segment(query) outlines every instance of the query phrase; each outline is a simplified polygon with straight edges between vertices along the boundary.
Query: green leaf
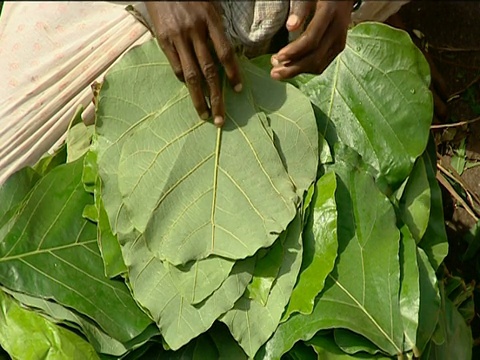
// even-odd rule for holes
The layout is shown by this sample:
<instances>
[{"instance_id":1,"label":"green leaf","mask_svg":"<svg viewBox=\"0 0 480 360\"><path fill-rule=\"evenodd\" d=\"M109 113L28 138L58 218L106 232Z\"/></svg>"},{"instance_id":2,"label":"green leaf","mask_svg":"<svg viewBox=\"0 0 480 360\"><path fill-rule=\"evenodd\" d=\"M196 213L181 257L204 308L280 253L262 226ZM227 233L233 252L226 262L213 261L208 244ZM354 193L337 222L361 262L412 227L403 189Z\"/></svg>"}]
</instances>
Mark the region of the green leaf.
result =
<instances>
[{"instance_id":1,"label":"green leaf","mask_svg":"<svg viewBox=\"0 0 480 360\"><path fill-rule=\"evenodd\" d=\"M360 354L351 355L344 353L335 343L331 338L325 336L317 335L311 339L306 343L313 347L316 352L318 356L318 360L342 360L365 359L371 359L386 360L391 359L380 355Z\"/></svg>"},{"instance_id":2,"label":"green leaf","mask_svg":"<svg viewBox=\"0 0 480 360\"><path fill-rule=\"evenodd\" d=\"M214 359L218 359L219 356L216 348L214 343L210 337L206 333L191 342L182 348L174 352L170 351L164 353L161 359L172 360L195 360Z\"/></svg>"},{"instance_id":3,"label":"green leaf","mask_svg":"<svg viewBox=\"0 0 480 360\"><path fill-rule=\"evenodd\" d=\"M427 175L430 188L431 200L430 211L430 215L427 228L423 237L417 245L424 250L428 256L433 267L436 270L448 253L448 241L445 227L443 207L442 194L440 187L436 179L436 160L433 141L430 141L429 146L433 150L426 151L422 156L425 162Z\"/></svg>"},{"instance_id":4,"label":"green leaf","mask_svg":"<svg viewBox=\"0 0 480 360\"><path fill-rule=\"evenodd\" d=\"M318 133L318 138L319 160L321 164L330 163L332 160L330 149L322 134ZM258 57L251 60L251 64L252 63L260 68L269 76L272 66L270 61L271 55L262 55ZM313 79L316 75L308 74L300 74L291 79L288 79L285 81L291 84L298 88L305 84L309 81ZM313 141L315 134L309 131L304 135L309 137ZM283 135L287 137L291 137L292 133L288 131L282 131ZM280 133L278 128L273 128L276 134ZM310 161L312 161L314 157L310 157ZM297 129L293 128L294 132ZM293 173L290 170L289 173Z\"/></svg>"},{"instance_id":5,"label":"green leaf","mask_svg":"<svg viewBox=\"0 0 480 360\"><path fill-rule=\"evenodd\" d=\"M151 321L136 305L124 283L107 279L103 273L103 265L98 249L96 237L96 226L81 217L83 208L92 201L91 196L84 191L81 181L83 158L74 162L57 167L40 180L29 194L15 217L13 225L0 241L0 283L12 290L34 296L53 299L57 302L92 318L106 333L120 341L127 341L140 334Z\"/></svg>"},{"instance_id":6,"label":"green leaf","mask_svg":"<svg viewBox=\"0 0 480 360\"><path fill-rule=\"evenodd\" d=\"M315 194L316 185L314 182L308 189L304 197L304 200L302 206L303 213L303 220L305 224L307 220L310 215L313 206L311 206L313 198Z\"/></svg>"},{"instance_id":7,"label":"green leaf","mask_svg":"<svg viewBox=\"0 0 480 360\"><path fill-rule=\"evenodd\" d=\"M338 161L342 157L341 148L336 148L337 163L333 168L341 180L337 181L336 199L338 215L338 258L333 272L329 274L323 291L320 295L311 315L294 314L285 322L279 325L278 329L265 346L265 354L268 359L277 359L292 347L298 340L309 340L318 330L332 328L345 328L364 336L385 352L392 355L400 354L403 350L403 330L399 305L399 286L400 272L398 260L399 244L399 232L395 225L396 221L394 211L389 201L376 187L370 175L355 168L359 165L352 163L345 164Z\"/></svg>"},{"instance_id":8,"label":"green leaf","mask_svg":"<svg viewBox=\"0 0 480 360\"><path fill-rule=\"evenodd\" d=\"M219 355L217 360L247 360L247 356L230 334L227 327L223 324L217 321L213 326L208 332L208 333L215 344Z\"/></svg>"},{"instance_id":9,"label":"green leaf","mask_svg":"<svg viewBox=\"0 0 480 360\"><path fill-rule=\"evenodd\" d=\"M308 346L302 342L299 342L289 351L286 357L287 359L298 360L313 360L317 359L317 355L313 348L309 346Z\"/></svg>"},{"instance_id":10,"label":"green leaf","mask_svg":"<svg viewBox=\"0 0 480 360\"><path fill-rule=\"evenodd\" d=\"M133 231L132 226L144 235L148 246L156 257L177 265L214 255L235 259L251 256L260 248L270 246L293 218L301 195L315 178L318 154L315 118L308 99L292 86L270 80L268 76L245 60L241 62L245 87L239 95L228 86L224 86L224 96L227 112L226 125L220 130L210 123L199 120L191 104L186 87L178 81L155 41L151 41L130 51L107 75L99 96L96 131L99 139L95 147L98 154L99 173L103 182L102 195L114 234L127 234ZM133 82L142 86L124 86ZM123 220L125 216L131 220L131 224ZM242 154L242 161L238 162L238 154ZM158 79L162 80L162 86L158 86Z\"/></svg>"},{"instance_id":11,"label":"green leaf","mask_svg":"<svg viewBox=\"0 0 480 360\"><path fill-rule=\"evenodd\" d=\"M84 339L72 332L49 321L33 311L22 308L18 303L0 290L0 344L9 354L13 359L46 360L79 360L100 359L93 348Z\"/></svg>"},{"instance_id":12,"label":"green leaf","mask_svg":"<svg viewBox=\"0 0 480 360\"><path fill-rule=\"evenodd\" d=\"M249 357L254 357L257 351L268 339L273 333L277 327L284 309L288 302L300 269L302 258L302 244L301 240L302 222L301 215L298 213L293 222L288 226L286 231L281 235L279 241L283 241L284 254L281 268L271 290L266 304L264 306L259 302L244 295L236 302L234 307L219 319L226 324L233 336Z\"/></svg>"},{"instance_id":13,"label":"green leaf","mask_svg":"<svg viewBox=\"0 0 480 360\"><path fill-rule=\"evenodd\" d=\"M290 178L294 184L299 196L302 196L315 179L320 149L322 154L326 151L322 148L325 143L318 133L314 113L308 98L295 88L287 84L282 84L271 78L270 71L266 71L254 66L246 60L242 64L246 76L244 85L252 92L250 101L258 112L266 114L268 123L273 131L274 143L279 153ZM239 105L230 104L234 107Z\"/></svg>"},{"instance_id":14,"label":"green leaf","mask_svg":"<svg viewBox=\"0 0 480 360\"><path fill-rule=\"evenodd\" d=\"M333 269L337 255L338 244L337 241L337 212L335 200L336 180L334 172L329 172L321 177L317 182L315 186L316 188L309 218L303 232L303 241L304 245L302 265L301 271L282 320L286 320L292 313L297 312L305 314L309 314L313 311L314 301L317 295L323 288L327 276Z\"/></svg>"},{"instance_id":15,"label":"green leaf","mask_svg":"<svg viewBox=\"0 0 480 360\"><path fill-rule=\"evenodd\" d=\"M94 194L94 200L95 222L97 222L97 239L99 248L104 265L105 274L109 279L125 273L127 269L122 256L120 245L117 238L113 233L111 229L107 213L104 207L101 195L101 180L98 175L97 158L96 153L92 151L88 151L84 158L84 164L82 176L82 180L85 190ZM93 221L92 216L86 217L85 210L83 216Z\"/></svg>"},{"instance_id":16,"label":"green leaf","mask_svg":"<svg viewBox=\"0 0 480 360\"><path fill-rule=\"evenodd\" d=\"M192 262L187 265L176 267L166 262L164 267L168 268L169 275L179 291L183 299L191 304L197 304L203 301L221 286L231 272L235 262L233 261L217 257L210 257L200 261Z\"/></svg>"},{"instance_id":17,"label":"green leaf","mask_svg":"<svg viewBox=\"0 0 480 360\"><path fill-rule=\"evenodd\" d=\"M403 334L399 305L399 284L400 272L398 260L399 244L399 232L395 225L396 220L394 211L389 201L377 188L369 175L354 169L342 168L339 162L335 169L342 179L342 189L337 185L338 232L338 256L335 269L330 275L316 308L324 314L337 314L331 326L347 328L364 336L389 354L394 355L402 352ZM345 185L348 189L346 193Z\"/></svg>"},{"instance_id":18,"label":"green leaf","mask_svg":"<svg viewBox=\"0 0 480 360\"><path fill-rule=\"evenodd\" d=\"M339 328L334 330L334 338L335 342L340 349L346 353L353 355L357 353L362 352L367 353L373 355L379 353L380 351L374 344L362 336L350 331L343 329Z\"/></svg>"},{"instance_id":19,"label":"green leaf","mask_svg":"<svg viewBox=\"0 0 480 360\"><path fill-rule=\"evenodd\" d=\"M421 296L420 285L420 277L417 260L417 249L415 240L407 225L403 225L400 229L401 233L400 254L399 253L401 270L400 287L400 310L402 317L405 339L405 348L412 349L415 356L419 357L420 352L416 347L417 339L417 333L419 325L419 317Z\"/></svg>"},{"instance_id":20,"label":"green leaf","mask_svg":"<svg viewBox=\"0 0 480 360\"><path fill-rule=\"evenodd\" d=\"M49 172L56 167L62 164L66 163L67 155L66 146L62 145L52 154L47 153L32 167L36 172L42 176L46 175Z\"/></svg>"},{"instance_id":21,"label":"green leaf","mask_svg":"<svg viewBox=\"0 0 480 360\"><path fill-rule=\"evenodd\" d=\"M11 175L0 187L0 228L4 226L12 217L13 215L18 209L22 201L40 178L39 174L31 168L26 167Z\"/></svg>"},{"instance_id":22,"label":"green leaf","mask_svg":"<svg viewBox=\"0 0 480 360\"><path fill-rule=\"evenodd\" d=\"M152 341L137 349L127 354L126 356L122 357L122 360L146 360L144 359L153 360L162 360L166 359L166 351L160 343ZM104 360L109 360L108 358Z\"/></svg>"},{"instance_id":23,"label":"green leaf","mask_svg":"<svg viewBox=\"0 0 480 360\"><path fill-rule=\"evenodd\" d=\"M264 249L268 252L263 257L258 259L256 264L251 283L247 286L248 297L259 302L264 306L266 305L271 289L275 280L276 279L282 264L284 256L284 249L282 241L276 241L273 246L268 249Z\"/></svg>"},{"instance_id":24,"label":"green leaf","mask_svg":"<svg viewBox=\"0 0 480 360\"><path fill-rule=\"evenodd\" d=\"M96 208L98 212L97 235L98 244L104 265L105 275L110 278L113 278L126 272L127 272L127 268L124 262L119 243L117 237L113 234L109 223L108 216L103 205L101 197L96 195L95 201L97 202Z\"/></svg>"},{"instance_id":25,"label":"green leaf","mask_svg":"<svg viewBox=\"0 0 480 360\"><path fill-rule=\"evenodd\" d=\"M108 335L103 331L92 321L86 317L62 306L54 302L38 298L4 289L4 291L13 297L21 303L31 308L40 309L42 314L46 315L52 322L64 324L67 326L78 328L86 337L90 343L98 353L107 354L118 356L124 355L127 351L140 346L148 341L151 337L159 334L158 330L155 325L150 326L140 335L125 343L120 342Z\"/></svg>"},{"instance_id":26,"label":"green leaf","mask_svg":"<svg viewBox=\"0 0 480 360\"><path fill-rule=\"evenodd\" d=\"M468 360L472 359L472 333L470 328L465 322L462 316L449 299L444 299L444 309L442 312L444 315L443 320L446 333L445 340L442 344L436 344L432 341L426 352L425 357L426 359L435 360L449 360L453 359L464 360Z\"/></svg>"},{"instance_id":27,"label":"green leaf","mask_svg":"<svg viewBox=\"0 0 480 360\"><path fill-rule=\"evenodd\" d=\"M122 249L128 269L130 286L136 299L151 315L156 322L166 342L171 349L176 350L207 330L218 317L233 307L238 298L242 295L251 279L254 263L254 259L247 259L236 263L229 275L217 290L199 304L192 305L189 301L192 297L185 299L181 291L177 288L177 284L171 274L174 267L155 258L148 249L144 238L140 235L122 245ZM195 276L195 272L209 274L210 259L197 261L194 271L189 272L189 276ZM204 266L208 271L203 272Z\"/></svg>"},{"instance_id":28,"label":"green leaf","mask_svg":"<svg viewBox=\"0 0 480 360\"><path fill-rule=\"evenodd\" d=\"M430 215L431 199L431 195L426 166L424 160L424 156L418 158L410 174L399 204L402 219L406 223L417 244L424 235L428 225Z\"/></svg>"},{"instance_id":29,"label":"green leaf","mask_svg":"<svg viewBox=\"0 0 480 360\"><path fill-rule=\"evenodd\" d=\"M460 143L459 148L454 151L454 154L451 159L451 165L456 171L459 175L463 175L462 174L465 169L466 163L466 147L465 138L463 138Z\"/></svg>"},{"instance_id":30,"label":"green leaf","mask_svg":"<svg viewBox=\"0 0 480 360\"><path fill-rule=\"evenodd\" d=\"M433 99L428 87L430 82L429 67L419 49L415 46L407 33L382 24L372 23L361 23L348 32L346 48L323 73L300 87L327 117L336 131L339 140L359 153L365 162L377 170L379 178L384 178L389 184L396 185L402 182L411 171L414 161L424 151L428 138L433 109Z\"/></svg>"},{"instance_id":31,"label":"green leaf","mask_svg":"<svg viewBox=\"0 0 480 360\"><path fill-rule=\"evenodd\" d=\"M419 354L422 354L428 343L432 337L439 319L441 301L436 274L435 271L429 261L428 257L421 248L417 248L417 260L420 278L420 298L419 321L416 344Z\"/></svg>"},{"instance_id":32,"label":"green leaf","mask_svg":"<svg viewBox=\"0 0 480 360\"><path fill-rule=\"evenodd\" d=\"M97 185L98 174L97 157L95 152L90 150L85 155L84 159L84 163L82 175L82 180L85 190L90 193L95 194L96 190L98 190L98 183Z\"/></svg>"},{"instance_id":33,"label":"green leaf","mask_svg":"<svg viewBox=\"0 0 480 360\"><path fill-rule=\"evenodd\" d=\"M67 163L74 161L80 158L89 150L93 133L95 127L86 125L81 121L68 130L66 139L67 153Z\"/></svg>"}]
</instances>

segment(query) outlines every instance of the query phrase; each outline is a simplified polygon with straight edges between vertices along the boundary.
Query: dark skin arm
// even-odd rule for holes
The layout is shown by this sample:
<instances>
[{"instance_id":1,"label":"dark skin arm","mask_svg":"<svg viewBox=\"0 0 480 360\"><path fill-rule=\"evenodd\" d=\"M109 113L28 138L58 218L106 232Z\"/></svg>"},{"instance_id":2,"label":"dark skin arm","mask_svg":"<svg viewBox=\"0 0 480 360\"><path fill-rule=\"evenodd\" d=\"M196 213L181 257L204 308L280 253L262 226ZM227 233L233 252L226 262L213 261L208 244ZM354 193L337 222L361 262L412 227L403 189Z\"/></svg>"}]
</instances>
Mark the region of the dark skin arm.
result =
<instances>
[{"instance_id":1,"label":"dark skin arm","mask_svg":"<svg viewBox=\"0 0 480 360\"><path fill-rule=\"evenodd\" d=\"M216 58L224 68L230 84L238 93L242 87L238 65L234 51L225 33L219 11L215 2L183 1L158 1L145 3L153 24L159 44L166 56L176 76L187 85L194 106L199 116L205 121L212 116L215 125L222 126L225 118L225 111L222 94L220 80L216 65ZM204 91L205 85L210 104L210 108L207 104ZM211 41L212 47L208 46Z\"/></svg>"},{"instance_id":2,"label":"dark skin arm","mask_svg":"<svg viewBox=\"0 0 480 360\"><path fill-rule=\"evenodd\" d=\"M187 85L194 106L199 116L205 120L213 116L215 125L222 126L225 120L225 112L219 75L215 63L216 57L224 68L230 84L236 91L241 91L242 87L238 65L233 49L226 36L216 2L158 1L154 2L146 2L147 9L152 20L159 44L167 57L176 76ZM286 25L289 31L297 31L310 14L315 14L304 33L296 40L285 47L272 57L272 78L281 80L293 77L301 73L321 73L344 48L353 1L292 0L290 15ZM204 91L205 85L210 107L207 104ZM209 42L213 44L213 49L209 46Z\"/></svg>"},{"instance_id":3,"label":"dark skin arm","mask_svg":"<svg viewBox=\"0 0 480 360\"><path fill-rule=\"evenodd\" d=\"M302 0L292 0L290 14L286 26L289 31L297 31L309 15L313 14L313 18L300 37L283 48L271 58L273 67L271 74L272 78L279 80L287 79L302 73L321 74L325 69L344 48L349 24L351 19L351 13L354 1L330 1L314 0L310 1Z\"/></svg>"}]
</instances>

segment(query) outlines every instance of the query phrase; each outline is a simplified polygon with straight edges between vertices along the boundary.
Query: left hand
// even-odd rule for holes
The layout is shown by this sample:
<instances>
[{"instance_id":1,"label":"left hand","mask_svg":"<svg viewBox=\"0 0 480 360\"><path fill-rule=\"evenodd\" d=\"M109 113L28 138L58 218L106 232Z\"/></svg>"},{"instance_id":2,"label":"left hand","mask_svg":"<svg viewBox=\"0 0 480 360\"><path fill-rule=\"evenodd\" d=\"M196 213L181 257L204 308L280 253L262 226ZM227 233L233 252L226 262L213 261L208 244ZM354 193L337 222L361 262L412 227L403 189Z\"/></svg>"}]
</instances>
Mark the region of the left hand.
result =
<instances>
[{"instance_id":1,"label":"left hand","mask_svg":"<svg viewBox=\"0 0 480 360\"><path fill-rule=\"evenodd\" d=\"M314 12L313 17L306 29L300 37L283 48L276 54L272 56L271 60L273 67L271 71L271 77L278 80L290 78L302 73L321 74L325 69L345 47L347 32L351 19L354 0L337 1L311 0L291 0L290 13L286 25L289 32L298 30L310 14Z\"/></svg>"}]
</instances>

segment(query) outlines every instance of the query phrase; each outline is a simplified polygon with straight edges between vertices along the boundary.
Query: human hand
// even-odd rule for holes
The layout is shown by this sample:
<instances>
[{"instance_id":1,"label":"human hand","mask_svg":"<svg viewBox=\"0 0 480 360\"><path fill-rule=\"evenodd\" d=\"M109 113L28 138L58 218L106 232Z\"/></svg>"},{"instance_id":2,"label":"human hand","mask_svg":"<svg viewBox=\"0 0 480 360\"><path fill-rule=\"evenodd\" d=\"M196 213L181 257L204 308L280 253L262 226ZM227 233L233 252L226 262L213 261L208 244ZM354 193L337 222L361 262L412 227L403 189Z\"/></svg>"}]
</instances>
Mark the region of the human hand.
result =
<instances>
[{"instance_id":1,"label":"human hand","mask_svg":"<svg viewBox=\"0 0 480 360\"><path fill-rule=\"evenodd\" d=\"M176 76L187 85L193 104L200 117L205 121L212 115L215 125L222 126L225 118L225 111L220 80L215 60L216 57L225 70L226 75L231 85L238 93L242 88L239 69L233 48L224 32L221 16L214 2L182 1L156 1L154 2L146 2L146 6L153 23L159 44L166 56ZM210 99L210 109L207 104L206 96ZM213 50L208 46L211 39ZM204 94L204 85L208 94Z\"/></svg>"},{"instance_id":2,"label":"human hand","mask_svg":"<svg viewBox=\"0 0 480 360\"><path fill-rule=\"evenodd\" d=\"M302 73L321 74L325 69L344 48L349 24L354 1L296 0L291 0L290 13L286 25L289 32L298 30L309 16L314 12L313 17L306 29L300 37L283 48L276 54L272 56L271 60L273 67L271 71L271 77L278 80L290 78Z\"/></svg>"}]
</instances>

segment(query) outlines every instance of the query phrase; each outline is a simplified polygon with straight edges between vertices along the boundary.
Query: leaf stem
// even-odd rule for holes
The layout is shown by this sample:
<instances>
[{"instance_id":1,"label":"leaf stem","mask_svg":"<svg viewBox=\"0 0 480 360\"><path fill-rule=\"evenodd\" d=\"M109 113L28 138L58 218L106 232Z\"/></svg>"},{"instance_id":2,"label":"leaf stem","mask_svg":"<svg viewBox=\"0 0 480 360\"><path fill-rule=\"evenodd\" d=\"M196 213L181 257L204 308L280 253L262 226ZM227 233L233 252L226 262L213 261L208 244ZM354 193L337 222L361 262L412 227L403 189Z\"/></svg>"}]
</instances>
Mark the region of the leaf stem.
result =
<instances>
[{"instance_id":1,"label":"leaf stem","mask_svg":"<svg viewBox=\"0 0 480 360\"><path fill-rule=\"evenodd\" d=\"M212 207L211 215L212 235L212 251L214 250L215 244L215 215L217 195L218 172L219 164L219 160L221 144L222 128L217 128L215 155L213 186Z\"/></svg>"}]
</instances>

